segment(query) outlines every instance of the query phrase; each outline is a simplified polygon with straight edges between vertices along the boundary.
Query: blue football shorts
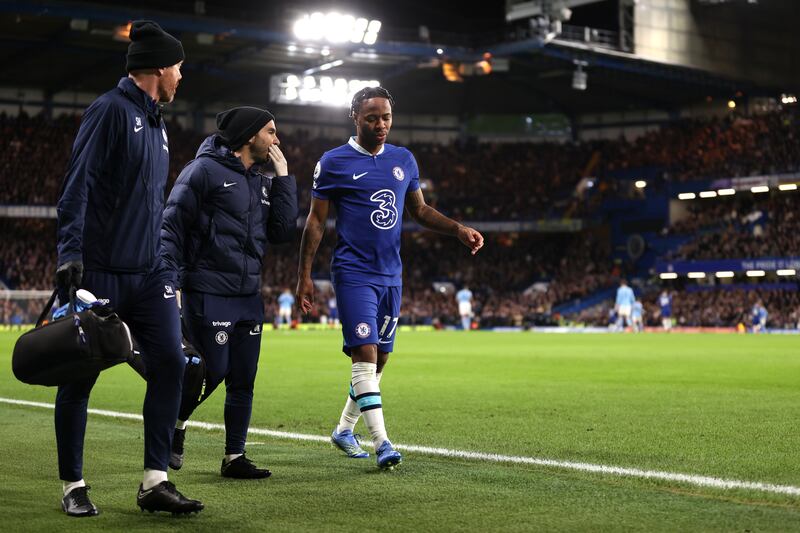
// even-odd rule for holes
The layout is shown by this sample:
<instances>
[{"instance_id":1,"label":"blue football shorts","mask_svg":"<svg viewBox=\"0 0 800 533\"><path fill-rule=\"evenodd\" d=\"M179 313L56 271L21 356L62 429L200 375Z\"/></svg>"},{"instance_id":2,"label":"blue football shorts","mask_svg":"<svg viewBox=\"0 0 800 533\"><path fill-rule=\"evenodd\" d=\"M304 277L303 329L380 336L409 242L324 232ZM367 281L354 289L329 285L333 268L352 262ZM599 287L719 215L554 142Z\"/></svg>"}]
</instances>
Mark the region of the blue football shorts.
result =
<instances>
[{"instance_id":1,"label":"blue football shorts","mask_svg":"<svg viewBox=\"0 0 800 533\"><path fill-rule=\"evenodd\" d=\"M368 344L376 344L379 352L392 352L399 318L402 295L402 286L392 286L337 284L334 287L336 295L337 304L344 340L343 351L346 355L350 356L350 348Z\"/></svg>"}]
</instances>

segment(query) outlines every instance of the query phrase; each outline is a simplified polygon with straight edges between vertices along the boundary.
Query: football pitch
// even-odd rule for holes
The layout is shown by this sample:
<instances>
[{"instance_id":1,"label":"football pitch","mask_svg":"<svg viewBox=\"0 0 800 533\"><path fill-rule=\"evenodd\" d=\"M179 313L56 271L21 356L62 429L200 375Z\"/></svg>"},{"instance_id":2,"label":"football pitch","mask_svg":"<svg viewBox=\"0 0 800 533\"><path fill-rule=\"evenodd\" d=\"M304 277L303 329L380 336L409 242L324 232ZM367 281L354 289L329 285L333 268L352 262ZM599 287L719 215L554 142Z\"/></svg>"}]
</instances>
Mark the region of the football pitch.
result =
<instances>
[{"instance_id":1,"label":"football pitch","mask_svg":"<svg viewBox=\"0 0 800 533\"><path fill-rule=\"evenodd\" d=\"M225 391L219 389L193 416L211 426L188 428L184 468L169 476L186 495L203 500L207 509L190 519L140 513L134 502L141 473L142 423L123 414L140 414L145 383L129 368L121 365L103 373L93 391L89 408L107 412L89 414L84 473L101 516L85 519L70 519L61 512L52 416L54 389L23 385L11 375L10 355L18 333L0 332L0 447L5 457L0 475L0 497L5 531L181 530L192 531L622 531L800 531L800 338L793 336L640 334L554 335L526 333L452 332L401 332L381 384L388 434L405 456L403 464L394 471L377 471L373 456L365 460L347 459L325 441L338 420L347 390L350 363L341 353L339 332L282 331L265 333L257 382L247 455L274 471L271 479L251 481L228 480L218 475L225 436L220 428ZM357 432L369 434L360 421Z\"/></svg>"}]
</instances>

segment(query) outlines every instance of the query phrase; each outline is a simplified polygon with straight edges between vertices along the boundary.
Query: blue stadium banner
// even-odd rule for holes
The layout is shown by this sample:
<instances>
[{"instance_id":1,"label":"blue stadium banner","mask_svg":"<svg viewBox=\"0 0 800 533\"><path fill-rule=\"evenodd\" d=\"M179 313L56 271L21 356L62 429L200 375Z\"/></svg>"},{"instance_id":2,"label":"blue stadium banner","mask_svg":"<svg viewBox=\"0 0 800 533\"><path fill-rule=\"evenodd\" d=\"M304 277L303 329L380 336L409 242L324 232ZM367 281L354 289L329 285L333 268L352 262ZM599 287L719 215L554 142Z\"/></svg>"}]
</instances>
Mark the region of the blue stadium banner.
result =
<instances>
[{"instance_id":1,"label":"blue stadium banner","mask_svg":"<svg viewBox=\"0 0 800 533\"><path fill-rule=\"evenodd\" d=\"M775 271L777 270L792 269L800 271L800 257L791 257L777 258L767 257L769 258L745 259L696 260L693 261L683 260L668 261L657 260L655 267L657 273L668 273L685 274L691 272L701 272L708 273L725 271L742 272L753 270Z\"/></svg>"}]
</instances>

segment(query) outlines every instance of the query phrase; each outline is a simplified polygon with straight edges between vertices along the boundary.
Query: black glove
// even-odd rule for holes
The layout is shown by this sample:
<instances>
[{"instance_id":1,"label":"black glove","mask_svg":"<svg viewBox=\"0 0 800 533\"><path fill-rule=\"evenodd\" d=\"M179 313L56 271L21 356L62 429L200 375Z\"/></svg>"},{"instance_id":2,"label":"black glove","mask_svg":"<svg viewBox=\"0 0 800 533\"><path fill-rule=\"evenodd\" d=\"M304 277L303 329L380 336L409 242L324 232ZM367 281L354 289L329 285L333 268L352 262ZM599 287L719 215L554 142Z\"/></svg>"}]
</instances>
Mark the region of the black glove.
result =
<instances>
[{"instance_id":1,"label":"black glove","mask_svg":"<svg viewBox=\"0 0 800 533\"><path fill-rule=\"evenodd\" d=\"M84 269L82 261L78 260L73 261L69 261L59 266L56 272L56 285L58 289L65 292L69 292L70 290L79 288L82 282L83 273Z\"/></svg>"}]
</instances>

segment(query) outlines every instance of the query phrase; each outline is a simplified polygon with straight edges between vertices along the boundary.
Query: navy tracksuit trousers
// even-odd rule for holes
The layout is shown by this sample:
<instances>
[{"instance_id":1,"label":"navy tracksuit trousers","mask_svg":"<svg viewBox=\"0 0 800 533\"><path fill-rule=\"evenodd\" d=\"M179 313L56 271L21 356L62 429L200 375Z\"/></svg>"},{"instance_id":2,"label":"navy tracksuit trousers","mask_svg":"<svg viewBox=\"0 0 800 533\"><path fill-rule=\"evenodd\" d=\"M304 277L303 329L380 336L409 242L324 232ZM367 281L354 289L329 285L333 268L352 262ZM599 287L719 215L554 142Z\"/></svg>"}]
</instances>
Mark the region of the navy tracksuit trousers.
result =
<instances>
[{"instance_id":1,"label":"navy tracksuit trousers","mask_svg":"<svg viewBox=\"0 0 800 533\"><path fill-rule=\"evenodd\" d=\"M182 309L184 332L188 341L196 347L205 358L206 366L206 388L202 401L209 396L224 379L226 386L224 416L226 431L226 454L243 454L252 410L253 392L258 363L264 314L262 298L258 294L247 296L220 296L197 292L182 291ZM188 420L196 406L181 406L179 420Z\"/></svg>"},{"instance_id":2,"label":"navy tracksuit trousers","mask_svg":"<svg viewBox=\"0 0 800 533\"><path fill-rule=\"evenodd\" d=\"M130 329L140 346L148 376L143 408L144 428L144 468L166 471L170 454L172 437L180 402L185 362L181 342L180 320L172 284L163 272L143 274L122 274L92 271L86 271L82 285L99 299L107 299ZM55 423L60 478L65 481L77 481L82 479L83 452L89 394L97 379L96 375L89 379L59 386L56 398Z\"/></svg>"}]
</instances>

